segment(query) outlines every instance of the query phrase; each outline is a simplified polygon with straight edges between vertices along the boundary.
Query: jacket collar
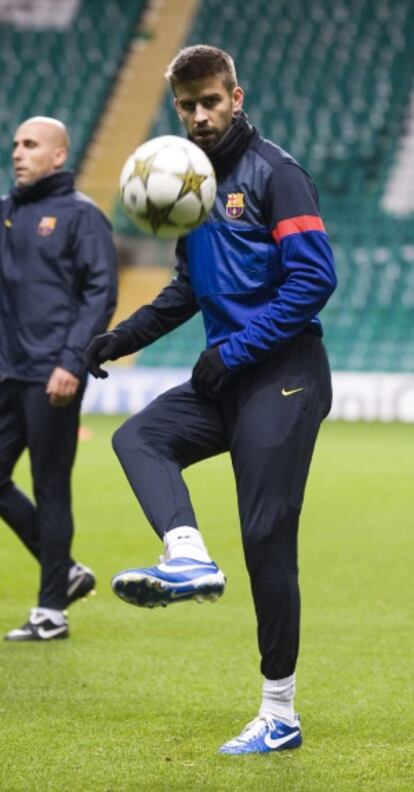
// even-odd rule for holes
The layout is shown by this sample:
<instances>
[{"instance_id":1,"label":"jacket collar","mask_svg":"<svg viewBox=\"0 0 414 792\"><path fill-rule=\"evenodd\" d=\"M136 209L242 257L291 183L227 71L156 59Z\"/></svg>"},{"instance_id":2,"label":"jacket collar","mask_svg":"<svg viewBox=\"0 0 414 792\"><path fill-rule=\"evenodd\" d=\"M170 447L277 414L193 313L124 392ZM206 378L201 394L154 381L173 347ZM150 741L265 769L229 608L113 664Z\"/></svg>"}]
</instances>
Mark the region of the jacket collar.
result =
<instances>
[{"instance_id":1,"label":"jacket collar","mask_svg":"<svg viewBox=\"0 0 414 792\"><path fill-rule=\"evenodd\" d=\"M233 167L240 158L249 145L252 139L257 133L254 127L250 124L244 111L242 111L234 116L231 125L220 141L212 150L207 153L219 178L225 176Z\"/></svg>"},{"instance_id":2,"label":"jacket collar","mask_svg":"<svg viewBox=\"0 0 414 792\"><path fill-rule=\"evenodd\" d=\"M45 197L62 195L74 191L74 174L70 171L59 171L37 181L33 184L21 187L15 186L11 189L10 194L14 202L21 204L35 202Z\"/></svg>"}]
</instances>

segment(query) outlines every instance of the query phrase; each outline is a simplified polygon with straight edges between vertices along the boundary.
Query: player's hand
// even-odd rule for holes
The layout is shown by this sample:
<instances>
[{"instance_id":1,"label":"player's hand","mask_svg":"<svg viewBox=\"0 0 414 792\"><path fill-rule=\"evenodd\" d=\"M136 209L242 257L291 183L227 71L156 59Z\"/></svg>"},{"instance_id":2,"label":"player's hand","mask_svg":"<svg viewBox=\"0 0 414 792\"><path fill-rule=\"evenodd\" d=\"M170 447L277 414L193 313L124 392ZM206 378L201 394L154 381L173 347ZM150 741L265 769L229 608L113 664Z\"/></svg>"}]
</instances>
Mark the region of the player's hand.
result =
<instances>
[{"instance_id":1,"label":"player's hand","mask_svg":"<svg viewBox=\"0 0 414 792\"><path fill-rule=\"evenodd\" d=\"M96 336L87 347L84 353L84 367L96 378L108 378L108 372L101 368L100 364L108 360L115 360L125 354L125 341L118 335L114 332L108 332Z\"/></svg>"},{"instance_id":2,"label":"player's hand","mask_svg":"<svg viewBox=\"0 0 414 792\"><path fill-rule=\"evenodd\" d=\"M76 394L79 386L80 380L70 372L65 369L60 367L56 367L50 376L46 386L46 392L49 396L49 402L51 406L58 407L66 407L72 401Z\"/></svg>"},{"instance_id":3,"label":"player's hand","mask_svg":"<svg viewBox=\"0 0 414 792\"><path fill-rule=\"evenodd\" d=\"M230 372L224 363L217 347L213 347L202 352L196 364L193 369L191 381L193 388L198 395L212 397L216 396Z\"/></svg>"}]
</instances>

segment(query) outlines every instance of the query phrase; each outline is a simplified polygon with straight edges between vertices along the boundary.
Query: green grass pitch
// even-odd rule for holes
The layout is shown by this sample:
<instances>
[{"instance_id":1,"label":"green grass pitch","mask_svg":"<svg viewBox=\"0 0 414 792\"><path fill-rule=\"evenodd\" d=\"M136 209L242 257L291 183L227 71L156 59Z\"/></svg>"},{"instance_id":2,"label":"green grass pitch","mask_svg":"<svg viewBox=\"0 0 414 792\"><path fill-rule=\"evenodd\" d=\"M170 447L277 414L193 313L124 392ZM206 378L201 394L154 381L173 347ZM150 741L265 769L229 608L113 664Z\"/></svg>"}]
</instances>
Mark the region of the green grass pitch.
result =
<instances>
[{"instance_id":1,"label":"green grass pitch","mask_svg":"<svg viewBox=\"0 0 414 792\"><path fill-rule=\"evenodd\" d=\"M109 583L112 574L128 566L154 563L162 549L136 504L110 445L111 432L121 421L119 417L85 416L83 422L92 432L92 438L80 444L74 479L74 507L77 525L74 555L97 570L98 596L74 605L70 611L71 639L42 645L0 643L0 789L5 792L249 792L375 792L413 790L413 634L410 610L413 569L412 537L413 515L414 425L325 423L317 445L302 517L300 546L302 603L302 636L298 675L297 707L303 722L304 744L300 750L263 756L231 757L216 754L221 743L236 734L257 713L261 690L252 604L240 546L235 491L227 455L193 467L185 474L209 549L228 576L228 589L216 604L181 603L166 609L148 610L130 607L113 596ZM7 527L1 524L0 587L0 634L22 623L36 598L38 569ZM19 463L16 479L28 488L27 458Z\"/></svg>"}]
</instances>

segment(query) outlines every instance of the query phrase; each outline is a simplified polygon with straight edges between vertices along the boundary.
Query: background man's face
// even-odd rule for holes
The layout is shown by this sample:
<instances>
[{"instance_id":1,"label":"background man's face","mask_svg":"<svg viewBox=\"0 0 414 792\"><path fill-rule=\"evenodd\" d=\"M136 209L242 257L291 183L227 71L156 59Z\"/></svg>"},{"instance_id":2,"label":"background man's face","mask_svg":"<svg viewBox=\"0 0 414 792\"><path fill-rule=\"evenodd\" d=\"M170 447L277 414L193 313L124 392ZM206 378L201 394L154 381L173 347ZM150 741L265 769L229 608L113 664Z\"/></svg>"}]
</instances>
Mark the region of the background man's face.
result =
<instances>
[{"instance_id":1,"label":"background man's face","mask_svg":"<svg viewBox=\"0 0 414 792\"><path fill-rule=\"evenodd\" d=\"M52 173L62 166L66 157L66 150L62 146L60 137L53 125L42 122L29 122L22 124L17 130L14 137L12 158L15 175L15 181L18 186L27 186Z\"/></svg>"},{"instance_id":2,"label":"background man's face","mask_svg":"<svg viewBox=\"0 0 414 792\"><path fill-rule=\"evenodd\" d=\"M234 114L241 110L244 96L242 88L238 86L229 92L224 83L222 76L217 76L185 84L178 84L175 88L175 106L179 117L193 141L207 152L217 144L230 126Z\"/></svg>"}]
</instances>

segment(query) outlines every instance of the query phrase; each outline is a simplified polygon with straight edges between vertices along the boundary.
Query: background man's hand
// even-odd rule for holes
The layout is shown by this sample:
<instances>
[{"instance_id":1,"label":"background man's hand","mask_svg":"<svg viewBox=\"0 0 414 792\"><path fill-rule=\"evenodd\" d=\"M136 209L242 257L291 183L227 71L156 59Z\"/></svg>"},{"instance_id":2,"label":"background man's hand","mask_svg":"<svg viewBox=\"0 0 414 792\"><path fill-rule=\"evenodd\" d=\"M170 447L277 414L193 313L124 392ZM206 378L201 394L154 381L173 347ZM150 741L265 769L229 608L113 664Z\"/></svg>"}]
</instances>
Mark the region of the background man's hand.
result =
<instances>
[{"instance_id":1,"label":"background man's hand","mask_svg":"<svg viewBox=\"0 0 414 792\"><path fill-rule=\"evenodd\" d=\"M52 406L59 407L65 407L72 401L76 394L79 386L80 380L70 372L60 367L57 367L53 370L46 386L46 392L49 396L49 402Z\"/></svg>"}]
</instances>

